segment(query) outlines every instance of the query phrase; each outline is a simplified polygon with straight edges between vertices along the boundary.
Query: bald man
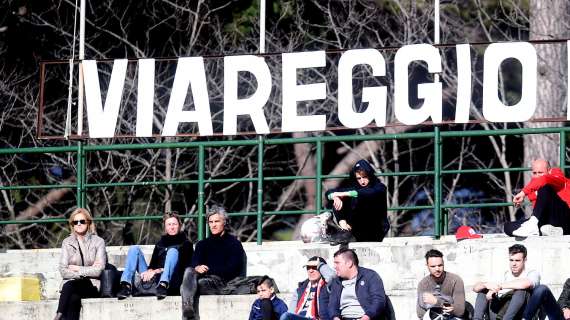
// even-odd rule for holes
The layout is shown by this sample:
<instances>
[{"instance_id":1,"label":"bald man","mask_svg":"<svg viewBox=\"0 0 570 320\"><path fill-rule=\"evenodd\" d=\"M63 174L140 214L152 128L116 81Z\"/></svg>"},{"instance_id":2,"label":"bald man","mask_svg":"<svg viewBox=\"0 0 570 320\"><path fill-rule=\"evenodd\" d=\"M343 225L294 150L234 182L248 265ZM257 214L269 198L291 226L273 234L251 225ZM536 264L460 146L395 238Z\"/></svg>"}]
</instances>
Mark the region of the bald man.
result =
<instances>
[{"instance_id":1,"label":"bald man","mask_svg":"<svg viewBox=\"0 0 570 320\"><path fill-rule=\"evenodd\" d=\"M520 207L526 196L532 202L533 208L532 216L526 221L513 224L516 230L512 231L512 235L519 237L526 237L536 235L549 235L553 236L565 234L570 234L570 182L565 176L561 169L557 168L551 168L549 162L543 159L534 160L531 166L532 170L532 176L531 180L523 189L523 190L514 196L513 201L515 207ZM509 234L507 225L504 231Z\"/></svg>"}]
</instances>

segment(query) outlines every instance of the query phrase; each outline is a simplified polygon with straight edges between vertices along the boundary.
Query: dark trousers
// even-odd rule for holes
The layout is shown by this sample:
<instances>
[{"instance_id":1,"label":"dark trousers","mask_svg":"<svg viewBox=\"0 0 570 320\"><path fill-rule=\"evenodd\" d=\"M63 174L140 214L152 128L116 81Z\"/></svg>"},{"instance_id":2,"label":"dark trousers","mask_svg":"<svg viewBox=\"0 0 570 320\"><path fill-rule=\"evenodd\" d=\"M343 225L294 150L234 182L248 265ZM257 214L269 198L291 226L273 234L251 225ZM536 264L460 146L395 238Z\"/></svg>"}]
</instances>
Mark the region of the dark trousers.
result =
<instances>
[{"instance_id":1,"label":"dark trousers","mask_svg":"<svg viewBox=\"0 0 570 320\"><path fill-rule=\"evenodd\" d=\"M88 278L77 279L71 280L65 283L62 288L57 311L58 313L62 313L66 320L78 320L80 316L81 302L81 298L93 298L98 296L98 292L96 287L91 282Z\"/></svg>"},{"instance_id":2,"label":"dark trousers","mask_svg":"<svg viewBox=\"0 0 570 320\"><path fill-rule=\"evenodd\" d=\"M522 314L522 308L525 303L527 295L527 291L523 290L516 290L508 297L494 298L488 302L486 295L487 289L477 294L473 320L482 320L484 315L488 312L490 320L495 320L499 314L503 313L502 320L513 320L518 315Z\"/></svg>"},{"instance_id":3,"label":"dark trousers","mask_svg":"<svg viewBox=\"0 0 570 320\"><path fill-rule=\"evenodd\" d=\"M537 218L539 228L544 225L549 224L563 229L563 233L566 235L570 234L570 209L566 203L559 197L554 189L550 186L546 185L539 189L537 193L537 198L532 215ZM512 236L512 232L520 227L527 219L520 220L506 223L504 227L504 231L507 235Z\"/></svg>"},{"instance_id":4,"label":"dark trousers","mask_svg":"<svg viewBox=\"0 0 570 320\"><path fill-rule=\"evenodd\" d=\"M219 277L215 276L199 276L192 267L187 267L184 273L182 284L180 291L182 300L183 320L199 320L199 316L198 312L199 308L199 295L218 295L223 293L223 289L226 287L226 283Z\"/></svg>"},{"instance_id":5,"label":"dark trousers","mask_svg":"<svg viewBox=\"0 0 570 320\"><path fill-rule=\"evenodd\" d=\"M537 314L538 309L542 307L543 312L545 313L549 320L563 320L563 315L561 309L549 288L543 285L540 285L533 289L529 300L524 310L523 319L532 319Z\"/></svg>"}]
</instances>

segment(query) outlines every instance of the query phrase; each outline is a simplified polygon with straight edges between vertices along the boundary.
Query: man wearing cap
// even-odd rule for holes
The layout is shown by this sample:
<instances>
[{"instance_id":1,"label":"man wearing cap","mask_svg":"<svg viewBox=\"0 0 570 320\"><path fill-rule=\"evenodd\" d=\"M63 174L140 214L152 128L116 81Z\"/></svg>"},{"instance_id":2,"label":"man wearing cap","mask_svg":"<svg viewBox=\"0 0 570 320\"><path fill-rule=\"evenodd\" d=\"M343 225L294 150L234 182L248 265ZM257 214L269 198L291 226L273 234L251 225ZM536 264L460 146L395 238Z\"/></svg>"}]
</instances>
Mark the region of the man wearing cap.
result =
<instances>
[{"instance_id":1,"label":"man wearing cap","mask_svg":"<svg viewBox=\"0 0 570 320\"><path fill-rule=\"evenodd\" d=\"M465 310L465 297L464 284L461 278L457 275L444 270L444 264L443 255L439 250L431 249L425 255L429 275L422 279L418 285L418 297L416 309L418 318L423 319L459 320L464 316Z\"/></svg>"},{"instance_id":2,"label":"man wearing cap","mask_svg":"<svg viewBox=\"0 0 570 320\"><path fill-rule=\"evenodd\" d=\"M462 226L457 229L456 233L456 237L457 241L468 239L478 239L483 237L481 235L476 233L474 229L468 226Z\"/></svg>"},{"instance_id":3,"label":"man wearing cap","mask_svg":"<svg viewBox=\"0 0 570 320\"><path fill-rule=\"evenodd\" d=\"M484 315L488 311L491 319L495 319L498 314L503 314L502 319L510 320L521 314L527 297L529 296L531 290L540 285L540 274L534 270L527 270L526 265L527 249L522 245L516 244L508 248L510 270L505 273L502 282L479 282L474 285L473 291L477 293L474 315L473 320L482 320Z\"/></svg>"},{"instance_id":4,"label":"man wearing cap","mask_svg":"<svg viewBox=\"0 0 570 320\"><path fill-rule=\"evenodd\" d=\"M358 256L353 250L346 248L340 248L334 255L334 266L338 277L333 279L330 284L329 311L333 320L377 320L384 319L386 312L387 298L384 289L382 279L375 271L365 268L359 266Z\"/></svg>"},{"instance_id":5,"label":"man wearing cap","mask_svg":"<svg viewBox=\"0 0 570 320\"><path fill-rule=\"evenodd\" d=\"M505 225L505 233L520 237L537 236L540 234L545 235L558 236L570 234L570 182L565 176L562 170L558 168L551 168L549 162L543 159L534 160L531 166L532 172L532 177L529 183L517 194L513 198L514 207L520 207L526 196L532 203L533 209L532 216L527 220L522 222L520 221Z\"/></svg>"},{"instance_id":6,"label":"man wearing cap","mask_svg":"<svg viewBox=\"0 0 570 320\"><path fill-rule=\"evenodd\" d=\"M282 315L280 320L329 320L328 306L329 302L329 293L326 287L327 283L334 277L334 270L328 266L322 257L315 256L310 258L305 266L308 278L299 283L296 293L294 293L289 306L290 311Z\"/></svg>"}]
</instances>

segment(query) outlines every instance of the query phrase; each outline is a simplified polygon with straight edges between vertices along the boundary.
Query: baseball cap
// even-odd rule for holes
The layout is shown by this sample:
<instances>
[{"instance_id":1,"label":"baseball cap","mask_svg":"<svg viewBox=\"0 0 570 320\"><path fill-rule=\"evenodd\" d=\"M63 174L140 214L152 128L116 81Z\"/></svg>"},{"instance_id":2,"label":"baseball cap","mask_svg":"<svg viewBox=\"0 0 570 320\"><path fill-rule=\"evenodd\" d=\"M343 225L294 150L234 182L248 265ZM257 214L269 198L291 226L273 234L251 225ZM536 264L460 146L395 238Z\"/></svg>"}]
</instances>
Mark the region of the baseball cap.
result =
<instances>
[{"instance_id":1,"label":"baseball cap","mask_svg":"<svg viewBox=\"0 0 570 320\"><path fill-rule=\"evenodd\" d=\"M457 229L456 233L456 237L457 241L467 239L475 239L482 238L482 235L476 233L474 229L472 227L466 226L462 226Z\"/></svg>"},{"instance_id":2,"label":"baseball cap","mask_svg":"<svg viewBox=\"0 0 570 320\"><path fill-rule=\"evenodd\" d=\"M303 267L310 266L317 266L321 263L327 264L326 263L326 259L325 261L322 257L316 256L312 256L314 257L309 258L307 262Z\"/></svg>"}]
</instances>

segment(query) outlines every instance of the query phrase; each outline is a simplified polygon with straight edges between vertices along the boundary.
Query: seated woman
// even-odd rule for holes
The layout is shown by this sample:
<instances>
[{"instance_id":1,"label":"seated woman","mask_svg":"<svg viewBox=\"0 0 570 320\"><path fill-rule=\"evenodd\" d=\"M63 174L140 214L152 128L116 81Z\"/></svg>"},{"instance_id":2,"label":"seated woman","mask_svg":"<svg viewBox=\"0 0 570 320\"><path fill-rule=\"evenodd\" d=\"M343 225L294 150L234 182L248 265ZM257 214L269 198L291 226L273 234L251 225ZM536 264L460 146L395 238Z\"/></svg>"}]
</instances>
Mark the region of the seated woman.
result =
<instances>
[{"instance_id":1,"label":"seated woman","mask_svg":"<svg viewBox=\"0 0 570 320\"><path fill-rule=\"evenodd\" d=\"M357 162L350 173L351 186L347 188L338 188L327 191L326 195L327 199L333 201L333 212L341 229L345 231L350 231L356 240L360 242L371 241L382 241L390 227L387 217L387 198L386 187L375 175L375 171L371 165L366 160L362 159Z\"/></svg>"},{"instance_id":2,"label":"seated woman","mask_svg":"<svg viewBox=\"0 0 570 320\"><path fill-rule=\"evenodd\" d=\"M69 219L69 225L71 229L71 235L64 239L62 245L62 253L59 264L59 268L63 281L57 312L54 320L64 319L69 320L79 319L80 315L81 303L81 298L92 298L98 296L99 277L106 264L106 252L104 240L96 235L95 228L92 217L86 209L79 208L73 211Z\"/></svg>"},{"instance_id":3,"label":"seated woman","mask_svg":"<svg viewBox=\"0 0 570 320\"><path fill-rule=\"evenodd\" d=\"M163 215L164 234L155 246L152 255L150 263L147 265L144 255L139 246L131 246L128 251L126 264L121 279L121 288L117 296L119 300L127 298L132 292L132 285L135 273L139 273L142 281L146 282L154 279L156 275L160 275L156 295L159 300L163 299L168 295L180 295L179 291L183 275L185 268L190 266L193 250L192 244L188 239L185 233L181 231L182 222L176 213L167 213Z\"/></svg>"}]
</instances>

